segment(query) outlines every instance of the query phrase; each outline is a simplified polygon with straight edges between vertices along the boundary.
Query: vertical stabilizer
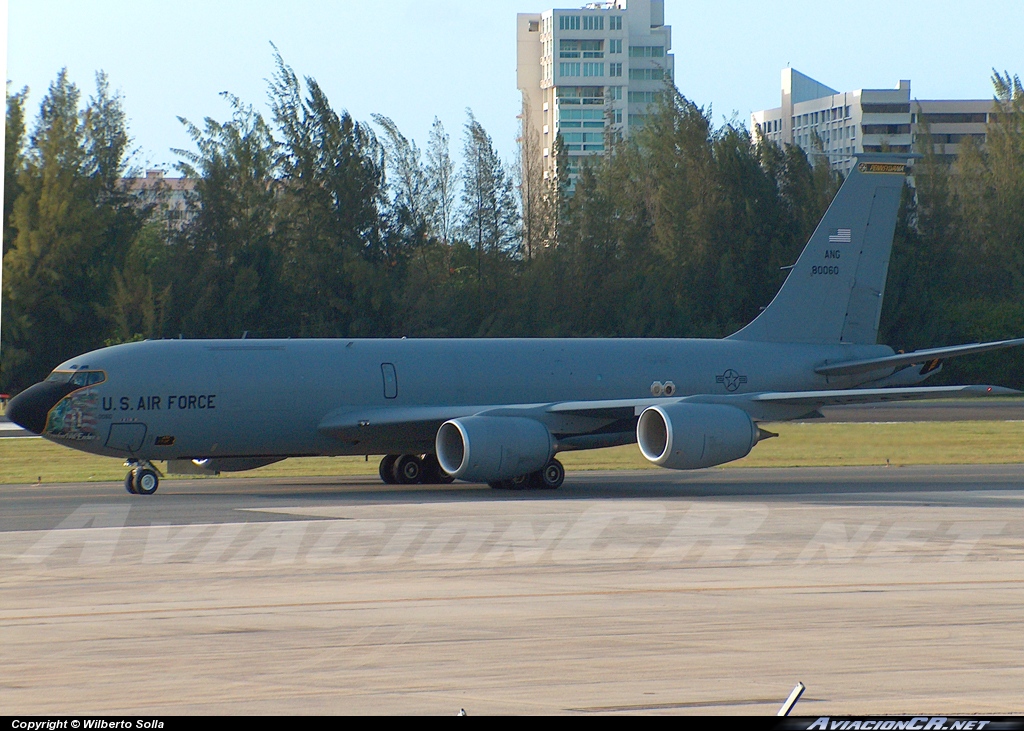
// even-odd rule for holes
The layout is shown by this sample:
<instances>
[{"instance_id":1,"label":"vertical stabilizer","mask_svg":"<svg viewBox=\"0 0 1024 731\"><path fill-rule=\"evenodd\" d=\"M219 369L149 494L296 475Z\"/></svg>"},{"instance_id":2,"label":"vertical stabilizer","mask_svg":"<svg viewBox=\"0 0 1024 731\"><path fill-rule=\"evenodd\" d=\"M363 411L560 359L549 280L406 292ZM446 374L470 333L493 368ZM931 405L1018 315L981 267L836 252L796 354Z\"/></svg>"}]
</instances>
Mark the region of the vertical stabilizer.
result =
<instances>
[{"instance_id":1,"label":"vertical stabilizer","mask_svg":"<svg viewBox=\"0 0 1024 731\"><path fill-rule=\"evenodd\" d=\"M875 344L892 243L907 166L908 154L861 154L773 301L755 320L730 337L736 339L774 342Z\"/></svg>"}]
</instances>

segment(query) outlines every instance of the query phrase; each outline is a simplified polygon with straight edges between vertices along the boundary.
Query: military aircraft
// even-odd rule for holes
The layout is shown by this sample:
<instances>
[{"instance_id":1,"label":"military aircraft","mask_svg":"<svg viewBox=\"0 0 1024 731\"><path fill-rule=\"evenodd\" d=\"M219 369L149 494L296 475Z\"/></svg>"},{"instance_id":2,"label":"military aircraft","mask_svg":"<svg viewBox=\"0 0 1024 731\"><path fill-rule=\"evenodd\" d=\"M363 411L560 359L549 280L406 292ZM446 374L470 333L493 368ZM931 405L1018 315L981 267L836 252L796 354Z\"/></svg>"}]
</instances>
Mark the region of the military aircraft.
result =
<instances>
[{"instance_id":1,"label":"military aircraft","mask_svg":"<svg viewBox=\"0 0 1024 731\"><path fill-rule=\"evenodd\" d=\"M1024 344L1021 339L899 353L876 342L886 276L908 156L861 154L773 301L748 325L725 339L479 339L157 340L109 347L72 358L9 402L9 419L54 442L88 452L126 458L125 489L134 494L152 495L160 483L155 460L215 473L256 468L294 456L384 454L379 473L387 483L444 483L456 479L485 482L496 488L558 488L565 476L558 452L636 443L644 457L660 467L681 470L706 468L742 458L770 434L759 423L807 417L827 405L1017 392L990 386L925 387L917 385L939 370L942 359Z\"/></svg>"}]
</instances>

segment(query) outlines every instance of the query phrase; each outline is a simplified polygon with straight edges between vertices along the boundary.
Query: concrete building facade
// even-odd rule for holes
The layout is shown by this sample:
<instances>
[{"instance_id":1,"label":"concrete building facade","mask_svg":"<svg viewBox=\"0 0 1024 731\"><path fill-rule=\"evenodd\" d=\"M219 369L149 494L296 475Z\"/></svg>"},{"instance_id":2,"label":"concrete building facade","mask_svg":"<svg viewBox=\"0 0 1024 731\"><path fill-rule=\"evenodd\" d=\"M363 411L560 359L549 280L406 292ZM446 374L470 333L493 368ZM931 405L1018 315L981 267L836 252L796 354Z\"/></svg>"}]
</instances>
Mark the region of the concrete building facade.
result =
<instances>
[{"instance_id":1,"label":"concrete building facade","mask_svg":"<svg viewBox=\"0 0 1024 731\"><path fill-rule=\"evenodd\" d=\"M135 198L139 206L151 208L151 220L160 222L166 225L168 229L179 230L194 216L190 198L195 194L196 180L188 178L167 178L163 170L157 169L146 170L145 177L121 178L121 184L125 190Z\"/></svg>"},{"instance_id":2,"label":"concrete building facade","mask_svg":"<svg viewBox=\"0 0 1024 731\"><path fill-rule=\"evenodd\" d=\"M523 154L537 157L545 179L565 173L573 180L581 158L604 153L608 134L625 137L643 121L648 111L675 76L674 58L671 52L671 28L664 23L664 0L615 0L611 2L595 2L576 9L556 9L517 15L517 78L523 97ZM557 171L555 140L560 133L569 159L567 171Z\"/></svg>"},{"instance_id":3,"label":"concrete building facade","mask_svg":"<svg viewBox=\"0 0 1024 731\"><path fill-rule=\"evenodd\" d=\"M984 145L985 127L993 107L993 100L912 100L910 80L902 80L892 89L863 89L847 92L839 92L791 68L782 70L781 107L754 112L751 116L751 130L764 139L780 144L793 144L802 148L813 160L824 157L837 169L848 173L854 155L861 152L911 152L916 141L929 131L937 153L952 159L957 153L961 142L968 136Z\"/></svg>"}]
</instances>

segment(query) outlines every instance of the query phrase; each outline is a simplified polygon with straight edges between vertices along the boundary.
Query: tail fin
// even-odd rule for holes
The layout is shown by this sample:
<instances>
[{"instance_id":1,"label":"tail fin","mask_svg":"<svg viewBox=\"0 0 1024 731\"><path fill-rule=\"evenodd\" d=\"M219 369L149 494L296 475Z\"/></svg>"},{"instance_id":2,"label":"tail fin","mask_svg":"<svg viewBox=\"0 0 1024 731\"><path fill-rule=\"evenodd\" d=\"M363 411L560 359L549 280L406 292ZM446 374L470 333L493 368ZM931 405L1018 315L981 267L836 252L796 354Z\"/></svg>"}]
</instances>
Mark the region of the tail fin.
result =
<instances>
[{"instance_id":1,"label":"tail fin","mask_svg":"<svg viewBox=\"0 0 1024 731\"><path fill-rule=\"evenodd\" d=\"M908 159L908 154L861 154L814 232L776 297L756 319L730 337L742 340L827 344L850 343L875 345L892 243Z\"/></svg>"}]
</instances>

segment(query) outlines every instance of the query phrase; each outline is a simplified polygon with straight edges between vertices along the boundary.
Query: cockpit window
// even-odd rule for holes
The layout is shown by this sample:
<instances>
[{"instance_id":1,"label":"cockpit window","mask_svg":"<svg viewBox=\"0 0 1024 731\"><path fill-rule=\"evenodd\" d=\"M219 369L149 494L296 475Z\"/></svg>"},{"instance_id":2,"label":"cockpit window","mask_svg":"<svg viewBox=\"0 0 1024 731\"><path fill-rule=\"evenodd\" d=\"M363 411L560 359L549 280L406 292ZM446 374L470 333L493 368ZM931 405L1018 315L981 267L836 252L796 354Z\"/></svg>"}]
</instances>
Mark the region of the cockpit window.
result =
<instances>
[{"instance_id":1,"label":"cockpit window","mask_svg":"<svg viewBox=\"0 0 1024 731\"><path fill-rule=\"evenodd\" d=\"M79 371L75 372L61 371L53 371L45 381L49 383L64 384L69 383L74 386L79 388L96 384L101 383L106 379L105 373L101 371Z\"/></svg>"}]
</instances>

